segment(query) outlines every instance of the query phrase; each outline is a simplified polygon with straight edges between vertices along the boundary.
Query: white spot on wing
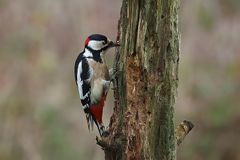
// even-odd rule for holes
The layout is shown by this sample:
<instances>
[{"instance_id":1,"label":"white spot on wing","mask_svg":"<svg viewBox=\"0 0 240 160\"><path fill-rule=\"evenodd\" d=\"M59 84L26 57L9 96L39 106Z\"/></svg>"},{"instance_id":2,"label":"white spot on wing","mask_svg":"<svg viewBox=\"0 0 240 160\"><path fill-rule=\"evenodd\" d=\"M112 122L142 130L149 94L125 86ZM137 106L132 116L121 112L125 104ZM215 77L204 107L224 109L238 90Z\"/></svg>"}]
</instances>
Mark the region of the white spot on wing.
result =
<instances>
[{"instance_id":1,"label":"white spot on wing","mask_svg":"<svg viewBox=\"0 0 240 160\"><path fill-rule=\"evenodd\" d=\"M77 74L77 83L79 95L81 100L86 98L88 96L88 92L86 95L83 95L82 87L83 83L83 79L82 81L80 74L81 76L82 70L82 61L80 61L79 65L78 63Z\"/></svg>"}]
</instances>

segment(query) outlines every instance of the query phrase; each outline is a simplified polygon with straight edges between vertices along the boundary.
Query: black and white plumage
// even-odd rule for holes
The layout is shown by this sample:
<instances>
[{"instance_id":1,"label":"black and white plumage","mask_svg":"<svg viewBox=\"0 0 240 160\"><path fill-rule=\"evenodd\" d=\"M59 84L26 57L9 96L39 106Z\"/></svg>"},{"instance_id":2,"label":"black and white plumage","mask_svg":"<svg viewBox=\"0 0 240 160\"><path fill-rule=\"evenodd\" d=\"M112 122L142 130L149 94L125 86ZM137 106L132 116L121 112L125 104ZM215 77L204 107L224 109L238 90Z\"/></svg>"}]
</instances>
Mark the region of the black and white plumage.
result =
<instances>
[{"instance_id":1,"label":"black and white plumage","mask_svg":"<svg viewBox=\"0 0 240 160\"><path fill-rule=\"evenodd\" d=\"M89 128L93 128L93 121L96 124L98 129L101 136L104 134L105 130L102 120L102 116L103 108L104 104L110 84L111 78L107 67L105 63L104 55L106 50L112 47L119 46L119 43L114 43L107 38L105 35L95 34L88 37L85 42L85 47L83 51L78 56L75 62L74 71L75 75L75 79L78 89L79 94L83 109L86 114L88 125Z\"/></svg>"}]
</instances>

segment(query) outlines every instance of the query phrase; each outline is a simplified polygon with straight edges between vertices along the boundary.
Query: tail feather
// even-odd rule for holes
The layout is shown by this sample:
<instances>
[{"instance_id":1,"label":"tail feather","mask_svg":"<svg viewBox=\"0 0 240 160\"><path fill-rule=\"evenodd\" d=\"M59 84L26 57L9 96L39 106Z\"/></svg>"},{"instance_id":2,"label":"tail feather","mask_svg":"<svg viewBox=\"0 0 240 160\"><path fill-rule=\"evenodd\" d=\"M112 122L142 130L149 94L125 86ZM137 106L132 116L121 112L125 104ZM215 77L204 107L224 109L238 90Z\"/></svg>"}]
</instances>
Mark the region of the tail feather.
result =
<instances>
[{"instance_id":1,"label":"tail feather","mask_svg":"<svg viewBox=\"0 0 240 160\"><path fill-rule=\"evenodd\" d=\"M93 116L91 116L91 122L90 120L91 125L90 123L91 127L92 131L94 127L94 121L97 121L93 119Z\"/></svg>"},{"instance_id":2,"label":"tail feather","mask_svg":"<svg viewBox=\"0 0 240 160\"><path fill-rule=\"evenodd\" d=\"M88 128L89 131L93 130L94 126L94 120L92 115L90 114L92 113L88 113L87 115L86 113L86 117Z\"/></svg>"},{"instance_id":3,"label":"tail feather","mask_svg":"<svg viewBox=\"0 0 240 160\"><path fill-rule=\"evenodd\" d=\"M93 130L94 124L95 123L99 132L100 136L102 136L103 131L102 127L103 128L102 126L104 125L98 123L98 122L90 112L90 114L86 114L87 123L88 125L88 129L89 131Z\"/></svg>"}]
</instances>

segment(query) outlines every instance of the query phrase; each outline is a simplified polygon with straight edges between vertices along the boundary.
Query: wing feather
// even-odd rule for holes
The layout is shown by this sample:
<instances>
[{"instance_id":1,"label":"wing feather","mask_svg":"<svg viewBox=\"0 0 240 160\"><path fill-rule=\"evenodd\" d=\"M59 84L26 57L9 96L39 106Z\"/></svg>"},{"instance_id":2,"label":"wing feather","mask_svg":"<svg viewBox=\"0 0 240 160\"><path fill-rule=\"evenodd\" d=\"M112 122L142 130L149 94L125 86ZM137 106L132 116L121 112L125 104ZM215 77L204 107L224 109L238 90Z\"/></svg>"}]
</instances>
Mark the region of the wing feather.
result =
<instances>
[{"instance_id":1,"label":"wing feather","mask_svg":"<svg viewBox=\"0 0 240 160\"><path fill-rule=\"evenodd\" d=\"M76 83L78 87L78 90L83 109L86 109L90 107L91 103L90 95L91 93L91 88L90 83L92 76L92 70L90 67L86 58L81 56L81 54L80 54L75 63L75 77ZM94 121L96 124L96 121L89 109L89 113L86 113L86 117L88 125L88 130L93 129L94 124L93 126Z\"/></svg>"}]
</instances>

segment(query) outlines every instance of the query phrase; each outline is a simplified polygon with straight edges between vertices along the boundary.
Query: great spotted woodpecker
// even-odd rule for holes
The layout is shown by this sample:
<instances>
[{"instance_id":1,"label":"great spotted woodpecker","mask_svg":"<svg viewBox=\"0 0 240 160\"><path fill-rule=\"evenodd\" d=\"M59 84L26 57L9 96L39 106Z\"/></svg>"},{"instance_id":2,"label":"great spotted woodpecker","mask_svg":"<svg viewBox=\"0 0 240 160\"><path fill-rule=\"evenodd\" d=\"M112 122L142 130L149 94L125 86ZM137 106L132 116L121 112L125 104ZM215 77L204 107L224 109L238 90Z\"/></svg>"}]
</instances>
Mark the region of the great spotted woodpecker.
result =
<instances>
[{"instance_id":1,"label":"great spotted woodpecker","mask_svg":"<svg viewBox=\"0 0 240 160\"><path fill-rule=\"evenodd\" d=\"M104 103L106 99L107 93L110 86L112 75L111 75L105 62L104 55L106 51L110 48L114 47L119 46L119 43L115 43L109 40L106 36L99 34L94 34L90 36L85 40L85 47L83 51L79 54L75 62L74 70L75 76L75 80L77 85L80 98L86 117L89 129L94 127L93 126L94 121L99 131L100 136L106 136L107 132L102 121L102 118Z\"/></svg>"}]
</instances>

